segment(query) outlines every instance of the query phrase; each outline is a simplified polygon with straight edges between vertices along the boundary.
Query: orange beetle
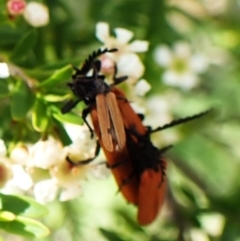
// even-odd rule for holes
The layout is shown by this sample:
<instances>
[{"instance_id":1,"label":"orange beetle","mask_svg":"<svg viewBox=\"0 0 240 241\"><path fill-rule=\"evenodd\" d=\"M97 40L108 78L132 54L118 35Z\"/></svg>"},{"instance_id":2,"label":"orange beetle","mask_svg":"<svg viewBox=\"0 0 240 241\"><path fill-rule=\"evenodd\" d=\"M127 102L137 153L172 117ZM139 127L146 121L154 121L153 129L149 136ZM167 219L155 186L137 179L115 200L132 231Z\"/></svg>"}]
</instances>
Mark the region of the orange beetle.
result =
<instances>
[{"instance_id":1,"label":"orange beetle","mask_svg":"<svg viewBox=\"0 0 240 241\"><path fill-rule=\"evenodd\" d=\"M91 114L94 130L98 138L99 143L103 150L106 156L108 165L111 169L121 192L127 201L138 206L138 222L142 225L146 225L152 222L156 217L164 201L165 192L167 187L167 182L165 173L166 163L162 156L163 153L167 148L160 150L153 146L150 140L150 133L162 130L197 118L205 114L205 112L200 114L182 119L176 120L164 126L151 131L143 125L139 116L134 112L122 91L113 86L125 80L128 77L115 78L116 74L116 69L114 76L114 83L109 86L104 82L104 76L98 74L101 67L100 61L93 61L98 56L106 52L110 52L117 51L114 49L110 50L106 49L93 53L85 62L82 68L73 75L73 83L68 84L78 99L77 101L70 101L63 107L62 112L64 113L75 107L78 102L83 100L88 106L82 113L83 118L92 133L93 131L86 120L87 113ZM93 161L94 157L88 160L79 162L80 165ZM86 76L87 72L93 68L93 76ZM97 146L95 156L98 154L99 146Z\"/></svg>"},{"instance_id":2,"label":"orange beetle","mask_svg":"<svg viewBox=\"0 0 240 241\"><path fill-rule=\"evenodd\" d=\"M87 108L84 109L82 113L82 118L88 126L91 133L93 133L93 130L86 120L86 116L90 113L92 119L94 130L98 137L100 145L103 149L107 158L109 167L119 166L118 165L119 160L127 160L128 156L126 146L126 138L125 129L132 125L137 126L138 133L144 134L146 129L142 124L141 120L138 115L136 115L126 99L126 97L122 91L113 86L124 81L127 77L125 76L116 78L116 66L113 78L114 83L111 85L107 85L104 81L105 76L97 74L101 68L101 63L99 60L95 60L98 56L107 52L113 52L117 49L106 49L102 50L100 49L88 57L80 70L76 68L76 73L74 74L72 83L68 83L69 86L78 99L75 101L72 100L66 103L62 109L62 113L66 113L76 106L79 101L83 101L87 104ZM133 178L129 184L122 187L122 181L128 178L132 171L131 162L127 161L116 168L112 168L112 171L117 182L121 189L122 193L128 202L135 203L137 202L137 186ZM99 154L99 146L97 146L94 157L87 160L81 161L77 164L81 165L88 163L94 159ZM91 76L87 76L87 74L90 70L94 70ZM74 165L69 158L68 161Z\"/></svg>"},{"instance_id":3,"label":"orange beetle","mask_svg":"<svg viewBox=\"0 0 240 241\"><path fill-rule=\"evenodd\" d=\"M161 149L156 148L151 142L150 138L150 134L159 131L196 119L208 113L208 111L207 111L185 118L178 119L171 122L161 127L156 128L155 130L147 129L144 134L138 132L138 126L134 125L130 126L126 132L127 138L128 160L130 160L132 165L132 172L128 179L125 179L126 186L131 178L136 178L137 182L138 189L137 200L138 211L137 218L139 225L145 225L149 224L155 219L159 212L164 202L166 189L167 189L167 180L165 172L166 170L166 162L163 158L163 153L167 151L171 146L166 147Z\"/></svg>"},{"instance_id":4,"label":"orange beetle","mask_svg":"<svg viewBox=\"0 0 240 241\"><path fill-rule=\"evenodd\" d=\"M103 144L106 149L112 152L116 149L120 150L124 148L126 141L124 126L118 106L117 101L115 94L111 91L111 87L126 80L128 76L116 77L117 70L115 65L115 72L113 78L114 83L111 86L104 82L105 76L98 74L101 68L101 64L100 60L95 60L96 58L105 53L110 52L114 52L118 49L106 49L102 50L100 49L88 57L85 61L82 68L80 69L75 68L76 72L72 77L72 82L67 84L71 89L77 98L76 101L71 100L65 104L65 105L62 109L62 113L68 112L77 105L77 102L84 101L87 106L82 113L82 117L84 121L87 125L93 137L93 131L86 119L87 115L92 111L97 111L99 129L100 127L101 139L103 140ZM92 70L93 74L90 76L86 75Z\"/></svg>"},{"instance_id":5,"label":"orange beetle","mask_svg":"<svg viewBox=\"0 0 240 241\"><path fill-rule=\"evenodd\" d=\"M133 172L132 162L131 161L126 146L120 151L114 151L112 152L105 148L101 135L97 111L94 107L91 112L91 116L95 132L98 137L99 143L103 150L107 160L107 164L111 169L112 172L121 192L127 201L131 203L137 204L138 188L138 184L136 178L132 176L131 181L129 178ZM142 122L140 118L134 111L127 100L125 94L121 90L116 88L112 88L111 92L115 94L117 99L118 104L121 115L125 128L129 128L134 125L138 133L145 134L147 130L147 128L143 126ZM129 180L127 184L128 185L124 185L124 180Z\"/></svg>"}]
</instances>

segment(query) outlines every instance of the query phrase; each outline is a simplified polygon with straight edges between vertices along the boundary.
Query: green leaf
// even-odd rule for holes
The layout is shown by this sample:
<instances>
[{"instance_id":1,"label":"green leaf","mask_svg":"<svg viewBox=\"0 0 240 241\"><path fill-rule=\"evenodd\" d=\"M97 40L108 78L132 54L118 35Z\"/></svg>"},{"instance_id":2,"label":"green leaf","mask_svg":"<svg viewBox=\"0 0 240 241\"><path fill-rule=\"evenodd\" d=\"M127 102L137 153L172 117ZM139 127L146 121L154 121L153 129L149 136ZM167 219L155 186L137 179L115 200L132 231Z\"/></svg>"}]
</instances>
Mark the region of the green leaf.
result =
<instances>
[{"instance_id":1,"label":"green leaf","mask_svg":"<svg viewBox=\"0 0 240 241\"><path fill-rule=\"evenodd\" d=\"M130 213L127 211L123 209L119 209L115 211L118 213L117 214L123 218L124 222L126 222L128 227L135 231L140 233L140 232L145 234L145 230L136 222L135 218L136 217L131 214L133 213Z\"/></svg>"},{"instance_id":2,"label":"green leaf","mask_svg":"<svg viewBox=\"0 0 240 241\"><path fill-rule=\"evenodd\" d=\"M61 122L60 122L56 120L54 120L55 126L56 124L56 129L58 133L59 138L64 146L70 145L72 142L72 141L68 135L68 134L65 129Z\"/></svg>"},{"instance_id":3,"label":"green leaf","mask_svg":"<svg viewBox=\"0 0 240 241\"><path fill-rule=\"evenodd\" d=\"M35 130L39 132L44 132L46 129L48 125L49 120L49 116L47 114L47 106L41 98L36 98L33 110L32 119L32 124Z\"/></svg>"},{"instance_id":4,"label":"green leaf","mask_svg":"<svg viewBox=\"0 0 240 241\"><path fill-rule=\"evenodd\" d=\"M43 99L48 102L59 102L69 99L69 95L68 94L66 95L56 95L51 94L43 96Z\"/></svg>"},{"instance_id":5,"label":"green leaf","mask_svg":"<svg viewBox=\"0 0 240 241\"><path fill-rule=\"evenodd\" d=\"M61 109L59 109L55 106L51 106L52 116L57 120L60 122L72 123L73 124L81 125L83 124L83 120L80 116L73 113L68 112L70 113L62 114L60 110Z\"/></svg>"},{"instance_id":6,"label":"green leaf","mask_svg":"<svg viewBox=\"0 0 240 241\"><path fill-rule=\"evenodd\" d=\"M16 217L13 213L6 211L0 211L0 221L6 222L13 221Z\"/></svg>"},{"instance_id":7,"label":"green leaf","mask_svg":"<svg viewBox=\"0 0 240 241\"><path fill-rule=\"evenodd\" d=\"M31 29L31 30L24 34L20 39L14 49L10 57L11 59L12 60L19 59L26 55L34 46L36 42L37 38L37 33L35 29Z\"/></svg>"},{"instance_id":8,"label":"green leaf","mask_svg":"<svg viewBox=\"0 0 240 241\"><path fill-rule=\"evenodd\" d=\"M99 230L106 239L110 241L124 241L124 239L122 239L118 236L120 235L116 233L115 232L106 230L107 229L99 228Z\"/></svg>"},{"instance_id":9,"label":"green leaf","mask_svg":"<svg viewBox=\"0 0 240 241\"><path fill-rule=\"evenodd\" d=\"M70 79L72 74L72 65L68 65L60 69L55 71L52 76L42 82L37 86L39 87L50 87L55 86L60 83L64 81L66 81Z\"/></svg>"},{"instance_id":10,"label":"green leaf","mask_svg":"<svg viewBox=\"0 0 240 241\"><path fill-rule=\"evenodd\" d=\"M20 81L19 80L16 84L12 94L10 106L12 118L15 120L21 120L25 118L27 113L30 109L32 106L34 102L34 96L33 94L29 88L24 82Z\"/></svg>"},{"instance_id":11,"label":"green leaf","mask_svg":"<svg viewBox=\"0 0 240 241\"><path fill-rule=\"evenodd\" d=\"M29 197L18 195L8 195L0 193L0 197L2 201L2 210L13 213L13 214L18 215L35 218L37 217L41 217L47 214L48 210L42 205L38 203L33 199Z\"/></svg>"},{"instance_id":12,"label":"green leaf","mask_svg":"<svg viewBox=\"0 0 240 241\"><path fill-rule=\"evenodd\" d=\"M4 97L9 94L8 84L6 79L2 80L1 78L0 80L0 97Z\"/></svg>"},{"instance_id":13,"label":"green leaf","mask_svg":"<svg viewBox=\"0 0 240 241\"><path fill-rule=\"evenodd\" d=\"M36 237L39 238L47 236L50 232L48 228L41 223L35 220L24 217L19 216L14 220L10 222L4 222L0 221L0 227L4 230L8 232L24 236L32 238Z\"/></svg>"}]
</instances>

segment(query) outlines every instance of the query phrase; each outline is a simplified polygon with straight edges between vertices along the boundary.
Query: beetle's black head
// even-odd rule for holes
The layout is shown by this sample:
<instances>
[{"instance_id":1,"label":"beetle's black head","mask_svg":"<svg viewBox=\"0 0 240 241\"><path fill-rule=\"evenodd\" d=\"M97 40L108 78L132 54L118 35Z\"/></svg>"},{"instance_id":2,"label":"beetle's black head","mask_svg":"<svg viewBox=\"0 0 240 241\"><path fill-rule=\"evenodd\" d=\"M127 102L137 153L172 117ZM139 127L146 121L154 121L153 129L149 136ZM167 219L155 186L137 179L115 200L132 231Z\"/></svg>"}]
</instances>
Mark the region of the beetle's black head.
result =
<instances>
[{"instance_id":1,"label":"beetle's black head","mask_svg":"<svg viewBox=\"0 0 240 241\"><path fill-rule=\"evenodd\" d=\"M118 50L116 49L108 49L106 48L102 50L100 49L96 51L95 51L90 55L88 57L85 61L81 69L74 67L75 71L75 72L72 76L72 82L67 84L78 99L78 103L80 101L84 101L87 105L95 102L95 97L99 94L108 92L110 88L104 81L105 77L104 75L100 75L99 73L101 69L101 62L100 60L96 60L96 58L105 53L110 52L114 52ZM88 75L91 70L92 74Z\"/></svg>"}]
</instances>

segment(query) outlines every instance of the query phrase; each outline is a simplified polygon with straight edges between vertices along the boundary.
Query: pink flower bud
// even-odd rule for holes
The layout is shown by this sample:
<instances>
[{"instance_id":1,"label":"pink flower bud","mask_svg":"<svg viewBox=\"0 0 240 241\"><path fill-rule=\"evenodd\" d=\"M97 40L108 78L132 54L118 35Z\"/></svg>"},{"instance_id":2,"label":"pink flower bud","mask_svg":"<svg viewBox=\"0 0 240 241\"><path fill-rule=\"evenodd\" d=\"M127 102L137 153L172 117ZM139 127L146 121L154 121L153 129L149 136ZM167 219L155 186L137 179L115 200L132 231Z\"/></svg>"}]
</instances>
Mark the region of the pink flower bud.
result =
<instances>
[{"instance_id":1,"label":"pink flower bud","mask_svg":"<svg viewBox=\"0 0 240 241\"><path fill-rule=\"evenodd\" d=\"M7 3L7 9L9 13L11 16L15 16L23 14L24 10L25 10L26 4L25 0L8 0Z\"/></svg>"}]
</instances>

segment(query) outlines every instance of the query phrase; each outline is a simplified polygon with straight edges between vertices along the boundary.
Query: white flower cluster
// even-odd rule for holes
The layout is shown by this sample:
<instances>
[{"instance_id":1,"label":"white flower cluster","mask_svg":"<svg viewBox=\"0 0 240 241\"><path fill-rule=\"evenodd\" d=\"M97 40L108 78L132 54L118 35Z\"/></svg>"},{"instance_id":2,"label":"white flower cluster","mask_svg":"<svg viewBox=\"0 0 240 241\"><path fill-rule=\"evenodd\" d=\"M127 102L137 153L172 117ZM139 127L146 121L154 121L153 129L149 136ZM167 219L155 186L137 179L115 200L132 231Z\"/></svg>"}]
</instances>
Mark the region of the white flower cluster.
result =
<instances>
[{"instance_id":1,"label":"white flower cluster","mask_svg":"<svg viewBox=\"0 0 240 241\"><path fill-rule=\"evenodd\" d=\"M28 146L29 145L20 144L13 149L7 158L7 149L2 139L0 142L0 184L1 192L15 194L23 194L23 193L34 196L37 201L44 204L45 203L50 202L57 198L61 201L64 201L75 198L82 192L82 183L87 177L88 172L97 169L98 174L99 176L99 166L104 170L105 165L94 164L74 165L67 161L67 155L73 163L75 161L79 162L90 158L94 156L96 145L96 140L90 138L89 130L81 129L79 137L71 145L63 147L60 142L51 137L46 140L39 140L36 144Z\"/></svg>"},{"instance_id":2,"label":"white flower cluster","mask_svg":"<svg viewBox=\"0 0 240 241\"><path fill-rule=\"evenodd\" d=\"M165 70L161 78L163 82L167 85L180 87L183 89L188 90L194 87L198 84L199 80L198 75L204 73L208 67L208 63L207 58L203 54L197 53L193 53L190 44L186 42L176 42L174 45L172 51L167 45L162 45L156 48L154 55L155 60L159 66L163 67Z\"/></svg>"},{"instance_id":3,"label":"white flower cluster","mask_svg":"<svg viewBox=\"0 0 240 241\"><path fill-rule=\"evenodd\" d=\"M116 48L119 50L114 53L109 53L101 57L102 65L102 72L105 74L113 73L114 63L117 63L117 67L119 76L128 76L128 82L134 83L139 80L139 79L143 74L145 69L143 63L139 57L136 53L146 52L148 49L148 41L135 40L129 44L129 42L133 37L133 32L123 28L118 28L114 29L116 37L111 36L108 23L103 22L99 22L96 26L96 37L104 44L103 47L112 48Z\"/></svg>"},{"instance_id":4,"label":"white flower cluster","mask_svg":"<svg viewBox=\"0 0 240 241\"><path fill-rule=\"evenodd\" d=\"M47 7L43 4L35 1L27 2L24 0L8 0L6 4L7 8L9 14L12 18L19 15L23 15L24 18L31 26L36 27L41 27L47 25L49 22L49 11Z\"/></svg>"}]
</instances>

